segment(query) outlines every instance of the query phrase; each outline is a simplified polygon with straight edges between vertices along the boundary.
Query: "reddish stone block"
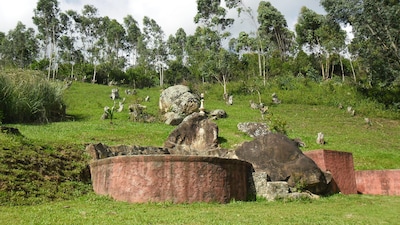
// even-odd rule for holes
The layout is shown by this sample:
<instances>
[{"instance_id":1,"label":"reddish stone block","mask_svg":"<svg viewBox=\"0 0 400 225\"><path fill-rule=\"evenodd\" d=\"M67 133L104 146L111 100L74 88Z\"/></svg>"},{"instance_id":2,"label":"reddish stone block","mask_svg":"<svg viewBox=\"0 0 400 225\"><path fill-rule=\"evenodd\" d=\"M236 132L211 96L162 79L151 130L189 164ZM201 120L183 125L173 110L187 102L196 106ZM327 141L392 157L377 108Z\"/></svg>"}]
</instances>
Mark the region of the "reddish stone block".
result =
<instances>
[{"instance_id":1,"label":"reddish stone block","mask_svg":"<svg viewBox=\"0 0 400 225\"><path fill-rule=\"evenodd\" d=\"M124 156L112 157L95 161L90 164L91 174L94 191L98 194L104 195L108 195L117 200L131 202L170 202L177 203L210 202L229 203L232 199L239 200L248 200L248 197L252 195L250 184L253 167L250 163L241 160L201 156L155 155L136 155L134 156Z\"/></svg>"},{"instance_id":2,"label":"reddish stone block","mask_svg":"<svg viewBox=\"0 0 400 225\"><path fill-rule=\"evenodd\" d=\"M368 170L364 171L356 171L356 177L357 191L362 194L383 195L400 195L400 170Z\"/></svg>"},{"instance_id":3,"label":"reddish stone block","mask_svg":"<svg viewBox=\"0 0 400 225\"><path fill-rule=\"evenodd\" d=\"M316 150L304 152L304 154L313 160L318 166L321 170L325 171L329 171L332 175L334 182L341 193L346 194L357 194L357 187L355 177L354 165L353 160L352 153L338 151L326 150L322 149L320 150Z\"/></svg>"}]
</instances>

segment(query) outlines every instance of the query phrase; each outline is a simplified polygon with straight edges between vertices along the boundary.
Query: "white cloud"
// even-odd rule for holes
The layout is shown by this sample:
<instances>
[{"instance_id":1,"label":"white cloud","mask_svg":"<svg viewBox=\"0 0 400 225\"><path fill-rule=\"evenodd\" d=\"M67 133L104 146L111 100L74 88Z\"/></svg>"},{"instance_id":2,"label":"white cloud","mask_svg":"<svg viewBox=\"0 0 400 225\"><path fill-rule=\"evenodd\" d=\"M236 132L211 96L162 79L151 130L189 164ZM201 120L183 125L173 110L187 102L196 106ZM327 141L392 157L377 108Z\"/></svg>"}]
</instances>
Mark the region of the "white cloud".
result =
<instances>
[{"instance_id":1,"label":"white cloud","mask_svg":"<svg viewBox=\"0 0 400 225\"><path fill-rule=\"evenodd\" d=\"M128 15L132 15L138 22L141 26L144 15L154 19L162 28L166 35L173 34L180 28L183 28L187 34L192 34L195 29L195 25L193 19L197 12L196 0L117 0L59 0L60 4L60 9L63 11L71 9L80 12L84 5L92 5L98 9L101 16L107 16L112 19L116 19L122 24L123 18ZM38 0L0 0L0 31L7 32L14 28L19 20L29 27L35 27L32 21L33 11L37 4ZM319 6L319 0L304 0L300 1L290 0L271 0L272 5L284 14L290 28L292 30L299 14L301 6L305 5L309 8L319 13L324 13L323 9ZM260 1L254 0L244 0L245 4L252 7L256 11ZM235 29L239 29L243 28L243 30L254 29L249 27L247 23L241 24L239 22Z\"/></svg>"},{"instance_id":2,"label":"white cloud","mask_svg":"<svg viewBox=\"0 0 400 225\"><path fill-rule=\"evenodd\" d=\"M33 11L36 7L36 0L0 0L0 31L6 33L10 30L15 28L18 22L19 21L23 23L30 28L34 26L32 21Z\"/></svg>"}]
</instances>

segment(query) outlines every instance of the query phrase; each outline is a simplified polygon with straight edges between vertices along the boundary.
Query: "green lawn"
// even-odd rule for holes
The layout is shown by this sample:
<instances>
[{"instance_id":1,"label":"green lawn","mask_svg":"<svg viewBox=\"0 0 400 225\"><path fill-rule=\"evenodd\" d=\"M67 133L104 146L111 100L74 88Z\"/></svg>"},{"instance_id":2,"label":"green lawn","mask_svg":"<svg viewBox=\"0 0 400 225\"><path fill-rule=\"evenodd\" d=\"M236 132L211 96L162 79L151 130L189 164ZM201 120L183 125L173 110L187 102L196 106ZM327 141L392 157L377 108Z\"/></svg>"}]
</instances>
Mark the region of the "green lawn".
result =
<instances>
[{"instance_id":1,"label":"green lawn","mask_svg":"<svg viewBox=\"0 0 400 225\"><path fill-rule=\"evenodd\" d=\"M353 195L337 195L316 200L307 200L287 202L280 201L272 202L261 200L254 202L234 202L227 204L201 203L187 204L156 203L134 204L112 201L107 198L90 195L70 201L55 202L34 206L0 207L0 224L92 224L223 224L332 224L397 224L400 211L400 197Z\"/></svg>"}]
</instances>

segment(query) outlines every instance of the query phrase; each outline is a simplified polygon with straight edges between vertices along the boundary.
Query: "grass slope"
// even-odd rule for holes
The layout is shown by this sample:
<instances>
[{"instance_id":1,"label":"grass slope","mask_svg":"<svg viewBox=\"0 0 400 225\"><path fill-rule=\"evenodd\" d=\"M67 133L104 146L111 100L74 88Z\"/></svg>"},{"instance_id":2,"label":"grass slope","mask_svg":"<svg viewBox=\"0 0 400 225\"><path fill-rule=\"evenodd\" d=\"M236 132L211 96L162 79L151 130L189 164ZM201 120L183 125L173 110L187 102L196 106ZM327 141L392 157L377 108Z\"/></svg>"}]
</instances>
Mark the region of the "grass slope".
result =
<instances>
[{"instance_id":1,"label":"grass slope","mask_svg":"<svg viewBox=\"0 0 400 225\"><path fill-rule=\"evenodd\" d=\"M393 169L400 168L400 120L371 117L372 125L366 124L364 120L365 115L350 116L345 110L332 105L298 104L285 102L292 102L293 95L298 95L297 90L280 90L276 90L283 103L279 105L270 105L269 114L272 124L285 125L288 136L292 138L300 138L308 145L301 150L306 151L323 148L325 149L345 151L353 153L355 168L359 170L372 169ZM113 124L108 120L100 120L104 106L112 106L113 102L109 97L112 87L75 82L65 94L65 99L67 106L67 113L70 117L70 121L40 125L16 125L25 136L40 143L44 143L52 145L71 144L83 146L88 143L96 143L100 142L110 145L120 144L150 146L162 146L169 134L175 128L159 122L151 123L136 123L128 120L128 106L132 103L140 103L147 106L147 112L157 117L159 115L158 108L158 100L161 90L157 88L138 90L136 95L128 95L124 93L125 88L120 88L121 97L126 98L124 112L114 114ZM228 118L215 121L219 127L219 134L222 147L232 149L234 146L250 139L236 128L238 123L248 121L265 122L258 111L250 109L249 100L258 101L258 96L253 93L234 96L234 105L226 105L221 99L223 89L218 86L206 86L195 90L205 92L205 109L210 110L221 108L227 112ZM315 143L317 132L323 132L327 143L322 146ZM261 95L263 102L269 102L272 90ZM148 94L151 102L142 101Z\"/></svg>"},{"instance_id":2,"label":"grass slope","mask_svg":"<svg viewBox=\"0 0 400 225\"><path fill-rule=\"evenodd\" d=\"M394 224L398 222L397 216L400 212L400 198L396 196L336 195L318 200L305 200L289 202L269 202L261 200L256 202L234 202L225 205L200 203L175 205L168 203L129 204L122 202L117 202L105 197L97 196L91 192L83 196L87 188L73 181L66 185L55 188L62 193L51 193L50 197L58 200L70 197L68 201L56 201L30 206L11 206L6 202L0 204L0 224L233 224ZM220 108L228 112L229 118L217 120L222 147L230 149L250 138L237 130L237 123L246 121L269 122L273 125L284 126L290 138L300 138L308 145L301 150L306 151L322 148L352 152L356 169L393 169L400 168L399 120L383 111L370 108L372 113L368 115L368 107L353 117L336 106L337 101L346 105L352 103L359 107L374 104L360 100L358 106L355 99L345 102L346 98L339 94L336 98L330 94L334 92L347 92L337 87L325 97L320 97L320 103L309 100L311 93L301 95L302 90L270 87L260 92L263 102L268 102L272 93L276 92L284 103L276 106L269 104L269 117L272 122L262 119L259 112L249 108L249 100L258 101L258 95L253 92L234 92L241 88L233 86L228 87L234 94L234 104L230 106L221 101L222 91L221 86L205 86L194 87L195 92L205 92L205 109L210 110ZM100 120L104 106L112 106L113 102L109 97L112 87L75 82L65 93L64 97L67 107L68 121L40 125L18 124L7 124L18 128L25 137L22 138L0 133L1 156L12 157L12 151L20 151L16 156L23 155L27 161L33 154L39 163L52 163L52 158L39 158L44 153L53 156L59 160L68 155L75 155L70 168L66 163L66 167L74 177L80 174L81 163L85 163L85 157L81 157L86 144L102 142L108 145L123 144L149 146L161 146L174 127L159 122L151 123L138 123L129 121L127 105L138 102L147 106L148 113L158 116L158 98L161 92L160 88L138 90L136 95L124 95L125 88L120 87L120 93L126 100L124 112L116 113L112 125L109 120ZM317 132L324 132L327 144L323 146L317 145L315 141ZM23 168L30 168L25 161L11 159L17 164L22 166L14 171L23 174ZM24 180L28 173L20 177L16 176L15 181L31 184L28 180ZM37 187L37 199L44 190L39 187L43 184L33 182ZM372 126L365 124L364 119L367 115L372 120ZM142 102L146 95L150 96L150 102ZM317 93L322 92L318 87L313 87ZM50 187L54 187L53 183L47 183ZM33 198L33 203L40 203ZM28 150L33 149L33 153Z\"/></svg>"}]
</instances>

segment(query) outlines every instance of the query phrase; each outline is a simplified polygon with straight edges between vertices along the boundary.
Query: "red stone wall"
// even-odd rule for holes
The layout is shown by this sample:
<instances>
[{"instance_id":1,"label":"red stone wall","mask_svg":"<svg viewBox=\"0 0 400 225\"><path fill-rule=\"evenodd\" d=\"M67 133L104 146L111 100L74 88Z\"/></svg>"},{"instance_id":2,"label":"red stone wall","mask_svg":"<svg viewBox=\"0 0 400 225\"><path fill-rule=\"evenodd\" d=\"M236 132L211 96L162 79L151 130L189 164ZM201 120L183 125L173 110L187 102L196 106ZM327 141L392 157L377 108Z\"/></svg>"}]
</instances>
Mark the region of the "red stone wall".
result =
<instances>
[{"instance_id":1,"label":"red stone wall","mask_svg":"<svg viewBox=\"0 0 400 225\"><path fill-rule=\"evenodd\" d=\"M356 175L357 191L362 194L385 195L400 195L400 170L368 170L364 171L356 171Z\"/></svg>"},{"instance_id":2,"label":"red stone wall","mask_svg":"<svg viewBox=\"0 0 400 225\"><path fill-rule=\"evenodd\" d=\"M357 187L355 177L354 165L353 160L352 153L338 151L326 150L315 150L304 152L304 154L310 158L318 165L320 169L324 171L328 171L332 174L334 182L341 193L346 194L357 194Z\"/></svg>"},{"instance_id":3,"label":"red stone wall","mask_svg":"<svg viewBox=\"0 0 400 225\"><path fill-rule=\"evenodd\" d=\"M249 186L249 182L252 170L252 166L250 163L234 159L227 159L214 157L192 156L163 155L151 156L149 155L143 156L126 156L112 157L92 162L90 165L93 187L95 192L104 195L108 195L117 200L132 202L164 202L166 201L176 203L210 202L229 203L232 199L239 200L247 200L251 190Z\"/></svg>"}]
</instances>

